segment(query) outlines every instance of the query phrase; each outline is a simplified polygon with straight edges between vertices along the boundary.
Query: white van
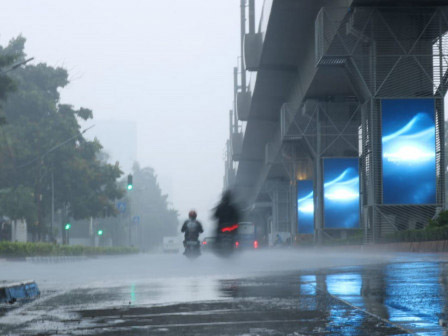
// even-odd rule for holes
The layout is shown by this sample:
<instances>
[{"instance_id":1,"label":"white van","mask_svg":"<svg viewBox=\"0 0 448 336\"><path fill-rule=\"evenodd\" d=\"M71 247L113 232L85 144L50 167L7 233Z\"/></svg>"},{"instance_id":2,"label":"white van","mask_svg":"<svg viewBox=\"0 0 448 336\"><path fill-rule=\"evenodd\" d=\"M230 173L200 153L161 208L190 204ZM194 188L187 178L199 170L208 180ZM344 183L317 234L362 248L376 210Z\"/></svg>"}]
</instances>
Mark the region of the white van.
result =
<instances>
[{"instance_id":1,"label":"white van","mask_svg":"<svg viewBox=\"0 0 448 336\"><path fill-rule=\"evenodd\" d=\"M180 239L177 237L163 237L163 242L162 249L163 247L163 252L168 253L179 253L180 249Z\"/></svg>"}]
</instances>

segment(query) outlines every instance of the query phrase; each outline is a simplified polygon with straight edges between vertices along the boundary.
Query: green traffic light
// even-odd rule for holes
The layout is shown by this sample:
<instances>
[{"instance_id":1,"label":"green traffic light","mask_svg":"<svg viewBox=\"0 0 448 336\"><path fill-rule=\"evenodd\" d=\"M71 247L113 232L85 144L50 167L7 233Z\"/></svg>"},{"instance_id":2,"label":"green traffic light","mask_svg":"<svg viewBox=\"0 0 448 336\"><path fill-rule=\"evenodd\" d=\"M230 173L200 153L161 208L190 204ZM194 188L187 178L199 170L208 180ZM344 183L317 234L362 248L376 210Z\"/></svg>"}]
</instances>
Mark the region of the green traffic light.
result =
<instances>
[{"instance_id":1,"label":"green traffic light","mask_svg":"<svg viewBox=\"0 0 448 336\"><path fill-rule=\"evenodd\" d=\"M70 222L69 224L68 222L65 226L65 230L70 230L71 226Z\"/></svg>"},{"instance_id":2,"label":"green traffic light","mask_svg":"<svg viewBox=\"0 0 448 336\"><path fill-rule=\"evenodd\" d=\"M127 188L128 190L132 190L133 189L133 185L128 185Z\"/></svg>"},{"instance_id":3,"label":"green traffic light","mask_svg":"<svg viewBox=\"0 0 448 336\"><path fill-rule=\"evenodd\" d=\"M103 230L98 230L97 234L100 236L104 235L103 234Z\"/></svg>"}]
</instances>

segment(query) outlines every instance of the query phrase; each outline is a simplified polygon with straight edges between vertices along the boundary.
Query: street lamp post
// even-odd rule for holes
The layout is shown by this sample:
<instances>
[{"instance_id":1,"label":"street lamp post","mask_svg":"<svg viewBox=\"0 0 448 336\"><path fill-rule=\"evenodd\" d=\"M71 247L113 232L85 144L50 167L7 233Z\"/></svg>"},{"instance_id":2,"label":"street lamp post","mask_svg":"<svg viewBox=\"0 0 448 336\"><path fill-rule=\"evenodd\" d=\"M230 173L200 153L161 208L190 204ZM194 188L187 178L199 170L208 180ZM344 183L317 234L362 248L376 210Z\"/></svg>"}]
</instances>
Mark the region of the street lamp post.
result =
<instances>
[{"instance_id":1,"label":"street lamp post","mask_svg":"<svg viewBox=\"0 0 448 336\"><path fill-rule=\"evenodd\" d=\"M43 160L47 155L65 145L72 141L80 136L79 134L77 134L54 146L45 152L32 159L24 164L21 165L17 168L24 168L28 166L38 160L43 164ZM55 203L54 188L54 163L51 170L51 228L51 238L53 238L53 231L52 233L54 222ZM93 125L81 131L81 135L82 135L95 126Z\"/></svg>"},{"instance_id":2,"label":"street lamp post","mask_svg":"<svg viewBox=\"0 0 448 336\"><path fill-rule=\"evenodd\" d=\"M52 167L51 178L51 215L50 234L50 238L52 242L53 240L53 232L54 222L55 206L54 187L54 171Z\"/></svg>"}]
</instances>

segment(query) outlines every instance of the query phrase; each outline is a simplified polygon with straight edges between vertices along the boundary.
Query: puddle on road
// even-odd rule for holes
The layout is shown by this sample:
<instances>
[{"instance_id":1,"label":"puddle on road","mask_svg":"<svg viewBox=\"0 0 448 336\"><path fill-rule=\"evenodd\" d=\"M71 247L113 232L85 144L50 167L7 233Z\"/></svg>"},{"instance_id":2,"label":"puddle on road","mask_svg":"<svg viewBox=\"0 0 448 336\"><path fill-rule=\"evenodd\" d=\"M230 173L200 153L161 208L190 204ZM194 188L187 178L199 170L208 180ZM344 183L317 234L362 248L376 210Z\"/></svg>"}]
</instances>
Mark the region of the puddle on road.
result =
<instances>
[{"instance_id":1,"label":"puddle on road","mask_svg":"<svg viewBox=\"0 0 448 336\"><path fill-rule=\"evenodd\" d=\"M99 278L94 277L98 270L92 271L83 278L79 277L62 284L56 290L51 286L57 279L47 280L42 297L31 305L0 318L0 332L3 325L17 326L28 321L40 321L21 329L31 335L48 329L63 330L65 323L79 323L78 315L71 312L100 310L109 307L120 307L124 309L157 307L208 302L234 302L239 300L256 303L259 309L285 310L300 313L311 311L327 312L324 330L334 329L340 332L343 325L349 323L353 328L347 331L348 336L359 326L371 323L377 317L376 321L390 321L404 330L416 331L420 335L441 334L445 331L438 324L439 319L448 316L448 265L445 261L420 255L418 260L406 261L405 256L396 263L376 263L371 260L359 262L360 266L345 266L349 262L328 263L335 267L317 270L287 271L286 263L292 262L288 254L287 260L279 262L276 270L265 271L265 264L260 263L246 270L244 260L238 260L233 267L228 267L228 261L220 261L225 266L218 273L215 265L209 265L205 257L201 263L191 264L177 271L174 266L164 268L164 272L155 272L154 268L147 267L133 278L132 271L137 270L136 266L130 266L117 278L109 277L114 271L109 269ZM83 326L87 328L96 321L82 321ZM120 316L114 316L116 324L124 323ZM101 260L95 260L92 264L101 265ZM86 280L83 286L79 286L80 279ZM347 308L346 303L359 309ZM140 262L148 259L139 257ZM73 283L78 283L77 287L73 288ZM62 265L49 265L53 268Z\"/></svg>"}]
</instances>

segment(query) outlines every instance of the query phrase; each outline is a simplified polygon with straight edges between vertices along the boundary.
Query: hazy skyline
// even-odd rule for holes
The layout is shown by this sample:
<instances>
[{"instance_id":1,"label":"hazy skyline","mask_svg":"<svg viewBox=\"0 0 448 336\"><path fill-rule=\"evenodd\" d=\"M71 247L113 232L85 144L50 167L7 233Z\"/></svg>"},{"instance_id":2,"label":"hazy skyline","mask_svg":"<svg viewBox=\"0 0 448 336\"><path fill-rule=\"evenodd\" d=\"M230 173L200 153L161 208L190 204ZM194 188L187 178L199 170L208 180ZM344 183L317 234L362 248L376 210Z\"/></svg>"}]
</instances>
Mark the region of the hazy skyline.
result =
<instances>
[{"instance_id":1,"label":"hazy skyline","mask_svg":"<svg viewBox=\"0 0 448 336\"><path fill-rule=\"evenodd\" d=\"M202 221L208 222L209 212L216 202L221 192L224 167L223 158L225 142L228 137L228 111L233 105L233 70L239 54L239 0L212 1L208 0L138 1L90 1L18 0L3 4L1 14L0 44L5 45L11 39L21 34L27 39L26 50L28 55L35 58L33 64L44 62L52 66L62 66L69 71L71 82L61 93L61 102L93 109L94 117L87 125L95 124L95 120L128 121L137 123L138 152L137 158L141 166L152 166L159 176L171 177L174 207L179 210L182 219L190 208L196 208ZM94 127L89 133L89 137L96 135ZM160 183L164 192L171 188ZM113 153L112 147L105 150Z\"/></svg>"}]
</instances>

